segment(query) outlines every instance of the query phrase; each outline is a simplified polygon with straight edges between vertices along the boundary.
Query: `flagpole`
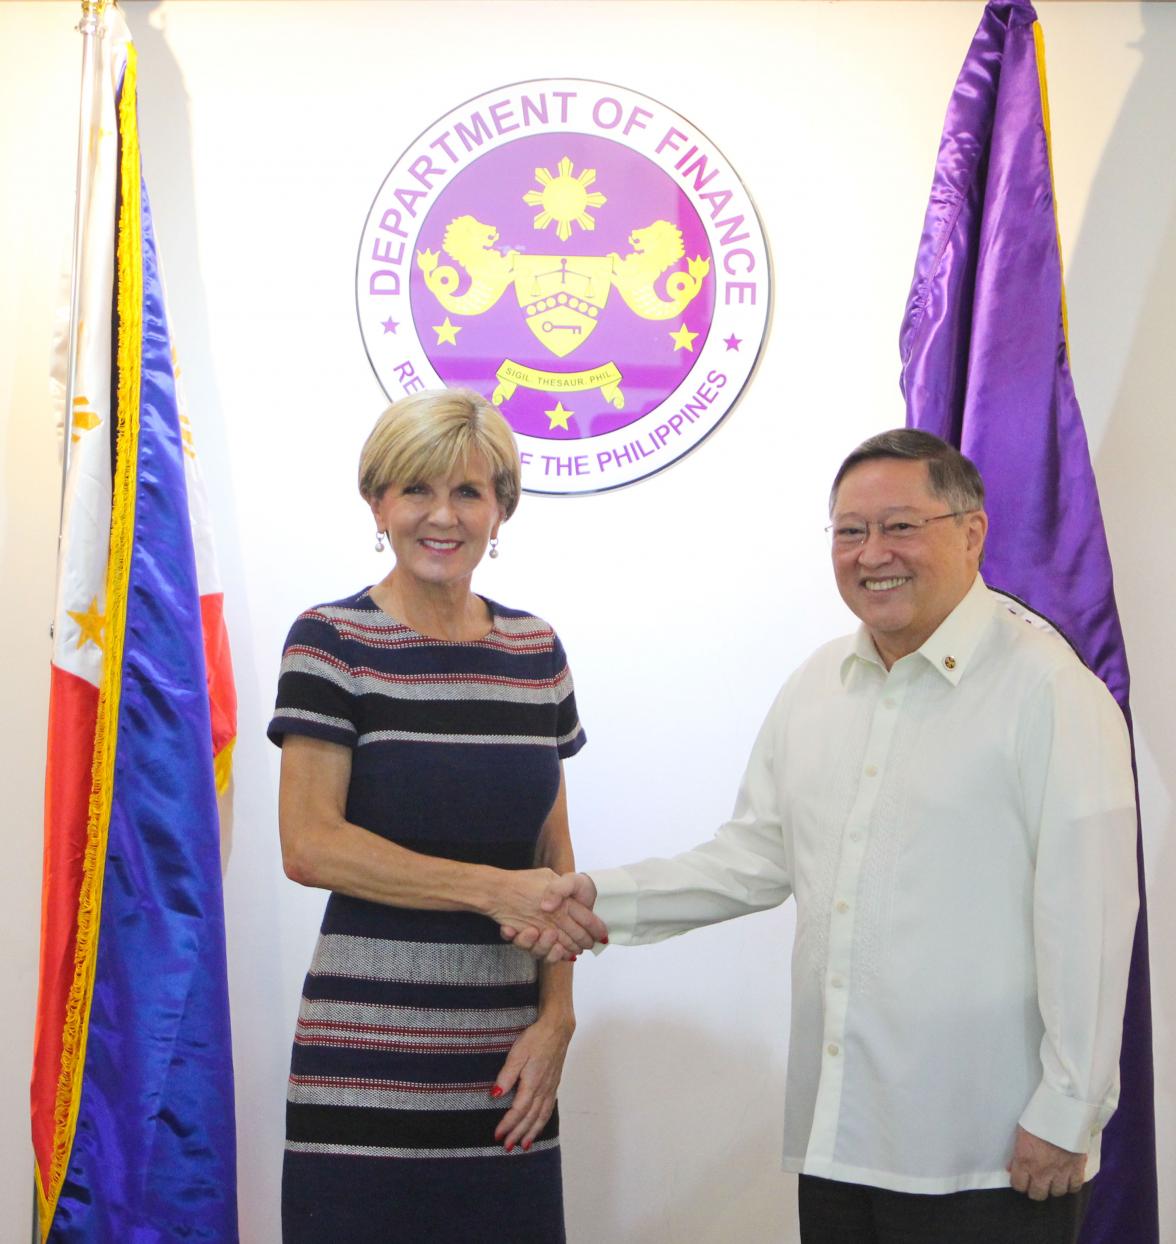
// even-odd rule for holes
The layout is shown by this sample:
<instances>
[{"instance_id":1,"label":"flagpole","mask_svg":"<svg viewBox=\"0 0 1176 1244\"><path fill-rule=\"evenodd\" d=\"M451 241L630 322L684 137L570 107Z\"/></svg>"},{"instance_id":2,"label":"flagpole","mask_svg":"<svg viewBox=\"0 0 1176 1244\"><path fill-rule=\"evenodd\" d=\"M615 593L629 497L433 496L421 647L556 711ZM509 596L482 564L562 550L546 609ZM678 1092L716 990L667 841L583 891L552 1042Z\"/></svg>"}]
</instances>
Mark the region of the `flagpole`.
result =
<instances>
[{"instance_id":1,"label":"flagpole","mask_svg":"<svg viewBox=\"0 0 1176 1244\"><path fill-rule=\"evenodd\" d=\"M75 194L65 400L63 414L62 460L57 548L57 560L59 564L63 532L66 486L71 458L73 410L77 381L77 349L81 288L81 263L84 250L84 235L89 197L93 119L94 39L100 35L99 19L111 0L81 0L82 16L76 28L83 40L75 184ZM31 1244L41 1244L42 1236L38 1193L34 1174L30 1238Z\"/></svg>"},{"instance_id":2,"label":"flagpole","mask_svg":"<svg viewBox=\"0 0 1176 1244\"><path fill-rule=\"evenodd\" d=\"M71 457L73 408L76 393L77 343L81 288L81 266L88 201L92 143L94 38L99 36L99 19L111 0L81 0L82 17L77 27L83 38L83 45L77 150L67 365L67 375L63 424L62 468L59 511L58 554L59 558L63 529L66 484Z\"/></svg>"}]
</instances>

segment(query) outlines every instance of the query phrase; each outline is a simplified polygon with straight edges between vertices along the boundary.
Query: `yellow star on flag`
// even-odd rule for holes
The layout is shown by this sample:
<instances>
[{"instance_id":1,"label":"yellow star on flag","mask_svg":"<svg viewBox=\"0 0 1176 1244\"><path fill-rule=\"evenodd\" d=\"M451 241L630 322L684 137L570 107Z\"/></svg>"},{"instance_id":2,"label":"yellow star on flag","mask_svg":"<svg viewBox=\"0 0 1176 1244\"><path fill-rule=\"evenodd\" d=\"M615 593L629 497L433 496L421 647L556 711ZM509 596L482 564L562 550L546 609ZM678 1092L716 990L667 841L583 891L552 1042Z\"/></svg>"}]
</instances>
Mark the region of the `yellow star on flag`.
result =
<instances>
[{"instance_id":1,"label":"yellow star on flag","mask_svg":"<svg viewBox=\"0 0 1176 1244\"><path fill-rule=\"evenodd\" d=\"M437 333L437 344L452 344L456 345L456 334L461 331L462 326L456 326L451 323L450 319L447 315L443 324L439 326L433 326L434 331Z\"/></svg>"},{"instance_id":2,"label":"yellow star on flag","mask_svg":"<svg viewBox=\"0 0 1176 1244\"><path fill-rule=\"evenodd\" d=\"M557 406L553 409L544 412L549 419L549 431L558 427L569 431L568 419L574 415L574 411L564 409L561 401L557 401Z\"/></svg>"},{"instance_id":3,"label":"yellow star on flag","mask_svg":"<svg viewBox=\"0 0 1176 1244\"><path fill-rule=\"evenodd\" d=\"M69 615L79 626L80 632L76 647L80 650L86 642L93 642L99 649L103 648L103 632L105 621L104 615L98 611L97 597L93 597L85 612L67 611Z\"/></svg>"},{"instance_id":4,"label":"yellow star on flag","mask_svg":"<svg viewBox=\"0 0 1176 1244\"><path fill-rule=\"evenodd\" d=\"M79 397L74 400L74 410L71 422L71 442L75 444L80 440L83 432L91 430L102 422L97 412L89 408L88 399L84 397Z\"/></svg>"},{"instance_id":5,"label":"yellow star on flag","mask_svg":"<svg viewBox=\"0 0 1176 1244\"><path fill-rule=\"evenodd\" d=\"M674 343L674 350L686 349L694 353L693 341L699 336L699 332L690 332L684 322L678 330L670 332L669 335Z\"/></svg>"}]
</instances>

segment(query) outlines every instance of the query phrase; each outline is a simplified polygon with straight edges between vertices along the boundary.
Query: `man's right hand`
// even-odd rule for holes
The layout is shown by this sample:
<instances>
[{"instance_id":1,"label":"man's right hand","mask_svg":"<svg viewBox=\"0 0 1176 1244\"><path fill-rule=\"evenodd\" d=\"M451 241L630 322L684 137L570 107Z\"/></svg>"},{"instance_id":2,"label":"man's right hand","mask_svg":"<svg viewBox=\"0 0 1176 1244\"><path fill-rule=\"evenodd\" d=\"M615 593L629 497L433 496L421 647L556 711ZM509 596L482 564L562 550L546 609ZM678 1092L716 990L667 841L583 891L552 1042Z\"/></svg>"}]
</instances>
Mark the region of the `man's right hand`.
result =
<instances>
[{"instance_id":1,"label":"man's right hand","mask_svg":"<svg viewBox=\"0 0 1176 1244\"><path fill-rule=\"evenodd\" d=\"M595 884L586 873L568 873L549 881L539 907L555 925L542 930L533 926L518 929L508 926L501 927L502 936L519 948L529 951L535 958L551 963L574 957L565 944L569 939L582 949L589 949L597 942L608 943L608 928L592 911L597 895Z\"/></svg>"},{"instance_id":2,"label":"man's right hand","mask_svg":"<svg viewBox=\"0 0 1176 1244\"><path fill-rule=\"evenodd\" d=\"M1052 1196L1062 1196L1080 1191L1083 1185L1087 1158L1085 1154L1068 1151L1038 1137L1018 1126L1016 1130L1013 1158L1008 1165L1011 1185L1017 1191L1025 1194L1032 1200L1043 1201Z\"/></svg>"}]
</instances>

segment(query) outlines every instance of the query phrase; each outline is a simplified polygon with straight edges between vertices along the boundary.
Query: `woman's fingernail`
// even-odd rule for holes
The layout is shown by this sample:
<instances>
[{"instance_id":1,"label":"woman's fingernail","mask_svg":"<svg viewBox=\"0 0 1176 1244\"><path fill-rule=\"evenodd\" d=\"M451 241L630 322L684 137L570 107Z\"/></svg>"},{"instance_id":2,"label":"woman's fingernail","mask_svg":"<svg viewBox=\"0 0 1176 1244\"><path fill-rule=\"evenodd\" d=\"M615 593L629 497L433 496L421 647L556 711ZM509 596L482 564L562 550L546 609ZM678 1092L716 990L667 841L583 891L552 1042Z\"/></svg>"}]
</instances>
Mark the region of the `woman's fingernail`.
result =
<instances>
[{"instance_id":1,"label":"woman's fingernail","mask_svg":"<svg viewBox=\"0 0 1176 1244\"><path fill-rule=\"evenodd\" d=\"M600 942L605 945L609 944L609 939L607 935L600 937Z\"/></svg>"},{"instance_id":2,"label":"woman's fingernail","mask_svg":"<svg viewBox=\"0 0 1176 1244\"><path fill-rule=\"evenodd\" d=\"M496 1084L490 1091L490 1096L495 1099L503 1095L504 1089Z\"/></svg>"},{"instance_id":3,"label":"woman's fingernail","mask_svg":"<svg viewBox=\"0 0 1176 1244\"><path fill-rule=\"evenodd\" d=\"M521 1146L524 1151L529 1151L532 1145L532 1141L529 1139L527 1139L522 1142L522 1146Z\"/></svg>"},{"instance_id":4,"label":"woman's fingernail","mask_svg":"<svg viewBox=\"0 0 1176 1244\"><path fill-rule=\"evenodd\" d=\"M505 1145L505 1149L507 1153L512 1153L514 1146L514 1142L510 1142Z\"/></svg>"}]
</instances>

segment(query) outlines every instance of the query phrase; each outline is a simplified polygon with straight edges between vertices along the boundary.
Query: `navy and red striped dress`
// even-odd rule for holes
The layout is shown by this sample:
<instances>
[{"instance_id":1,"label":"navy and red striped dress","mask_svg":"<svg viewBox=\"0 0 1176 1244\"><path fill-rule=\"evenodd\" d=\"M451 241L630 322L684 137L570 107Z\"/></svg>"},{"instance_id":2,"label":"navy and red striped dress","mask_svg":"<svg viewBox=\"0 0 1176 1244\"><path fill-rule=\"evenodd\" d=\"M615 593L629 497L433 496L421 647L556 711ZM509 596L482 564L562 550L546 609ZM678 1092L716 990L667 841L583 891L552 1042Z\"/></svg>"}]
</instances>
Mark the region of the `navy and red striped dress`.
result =
<instances>
[{"instance_id":1,"label":"navy and red striped dress","mask_svg":"<svg viewBox=\"0 0 1176 1244\"><path fill-rule=\"evenodd\" d=\"M558 1244L564 1237L557 1112L529 1151L507 1154L492 1134L511 1098L490 1099L489 1092L514 1040L537 1015L537 970L530 956L501 941L493 921L475 914L397 908L331 893L304 988L289 1077L282 1209L284 1243L463 1244L493 1238L517 1244ZM353 749L347 819L419 853L513 869L532 867L537 837L557 794L560 762L585 743L563 648L550 626L532 615L491 603L493 629L479 641L453 644L424 636L386 615L365 592L302 613L287 638L270 738L280 745L286 734L308 735Z\"/></svg>"}]
</instances>

